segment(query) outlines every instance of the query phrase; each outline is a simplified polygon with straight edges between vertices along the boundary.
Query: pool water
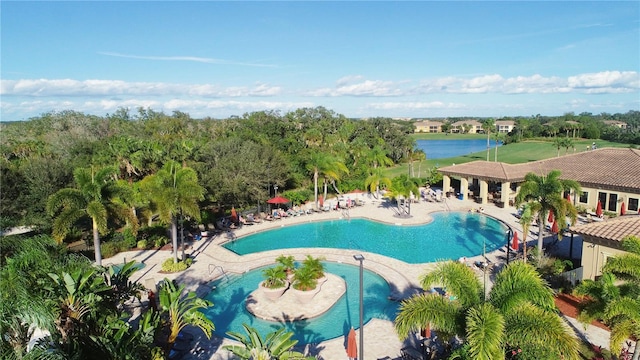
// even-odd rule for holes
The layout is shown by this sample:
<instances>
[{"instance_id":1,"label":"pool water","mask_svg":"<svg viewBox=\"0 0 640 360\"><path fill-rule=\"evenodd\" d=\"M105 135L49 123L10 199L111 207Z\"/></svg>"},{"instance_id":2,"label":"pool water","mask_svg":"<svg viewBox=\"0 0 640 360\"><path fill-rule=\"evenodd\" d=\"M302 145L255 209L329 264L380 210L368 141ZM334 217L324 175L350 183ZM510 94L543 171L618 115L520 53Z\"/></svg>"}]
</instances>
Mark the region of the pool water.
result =
<instances>
[{"instance_id":1,"label":"pool water","mask_svg":"<svg viewBox=\"0 0 640 360\"><path fill-rule=\"evenodd\" d=\"M316 222L289 226L253 234L225 244L224 247L240 255L284 248L306 248L315 247L357 250L380 254L414 264L438 261L449 259L457 259L463 256L470 257L495 250L505 245L507 227L499 221L479 213L455 212L432 213L433 221L424 225L413 226L386 224L363 219L346 219Z\"/></svg>"},{"instance_id":2,"label":"pool water","mask_svg":"<svg viewBox=\"0 0 640 360\"><path fill-rule=\"evenodd\" d=\"M326 272L342 277L347 285L345 293L331 309L321 316L307 320L283 323L259 319L250 314L245 307L246 298L255 290L263 279L262 272L264 267L253 270L241 275L233 275L213 282L214 289L204 298L213 302L214 306L203 312L213 321L215 327L215 334L227 337L226 332L231 331L246 335L242 326L243 322L256 329L264 337L269 333L283 327L294 333L293 338L298 340L300 344L316 343L330 339L346 335L351 327L359 328L359 266L336 263L323 262ZM364 296L364 324L373 318L393 320L397 311L398 303L389 301L390 289L388 283L380 276L365 269L363 282Z\"/></svg>"}]
</instances>

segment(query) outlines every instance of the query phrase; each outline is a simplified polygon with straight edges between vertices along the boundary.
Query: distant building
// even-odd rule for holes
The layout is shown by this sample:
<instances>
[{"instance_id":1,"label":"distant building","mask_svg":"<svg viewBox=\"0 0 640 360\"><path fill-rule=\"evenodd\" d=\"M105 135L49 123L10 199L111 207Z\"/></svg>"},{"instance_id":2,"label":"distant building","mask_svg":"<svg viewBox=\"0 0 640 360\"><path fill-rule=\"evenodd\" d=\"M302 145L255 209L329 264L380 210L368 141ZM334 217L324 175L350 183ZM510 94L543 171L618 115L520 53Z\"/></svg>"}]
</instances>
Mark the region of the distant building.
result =
<instances>
[{"instance_id":1,"label":"distant building","mask_svg":"<svg viewBox=\"0 0 640 360\"><path fill-rule=\"evenodd\" d=\"M452 124L451 131L453 133L464 133L466 132L470 134L481 133L483 132L482 125L479 121L475 120L462 120L456 122ZM464 129L468 128L468 132Z\"/></svg>"},{"instance_id":2,"label":"distant building","mask_svg":"<svg viewBox=\"0 0 640 360\"><path fill-rule=\"evenodd\" d=\"M603 121L605 125L617 127L621 129L625 129L626 130L628 125L625 122L613 120L607 120Z\"/></svg>"},{"instance_id":3,"label":"distant building","mask_svg":"<svg viewBox=\"0 0 640 360\"><path fill-rule=\"evenodd\" d=\"M442 132L442 125L443 123L438 121L427 120L425 121L416 122L415 124L415 128L414 132L417 133L438 133Z\"/></svg>"},{"instance_id":4,"label":"distant building","mask_svg":"<svg viewBox=\"0 0 640 360\"><path fill-rule=\"evenodd\" d=\"M510 120L500 120L495 122L496 127L496 131L499 133L508 133L512 131L515 126L515 122Z\"/></svg>"}]
</instances>

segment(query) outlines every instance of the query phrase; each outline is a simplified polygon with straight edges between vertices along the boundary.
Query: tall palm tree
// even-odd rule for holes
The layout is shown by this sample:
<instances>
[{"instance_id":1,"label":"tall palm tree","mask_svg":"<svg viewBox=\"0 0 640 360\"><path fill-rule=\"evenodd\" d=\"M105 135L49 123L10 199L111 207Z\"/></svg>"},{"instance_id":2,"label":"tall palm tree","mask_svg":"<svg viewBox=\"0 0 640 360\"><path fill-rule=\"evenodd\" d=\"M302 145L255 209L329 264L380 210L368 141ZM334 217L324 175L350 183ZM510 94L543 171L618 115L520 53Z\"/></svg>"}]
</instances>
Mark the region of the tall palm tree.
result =
<instances>
[{"instance_id":1,"label":"tall palm tree","mask_svg":"<svg viewBox=\"0 0 640 360\"><path fill-rule=\"evenodd\" d=\"M529 234L529 230L533 219L533 214L539 210L535 210L535 204L531 203L525 203L522 209L522 212L520 216L519 222L522 226L523 230L523 261L527 263L527 239Z\"/></svg>"},{"instance_id":2,"label":"tall palm tree","mask_svg":"<svg viewBox=\"0 0 640 360\"><path fill-rule=\"evenodd\" d=\"M576 294L589 296L584 301L580 317L581 321L588 324L595 319L604 319L611 328L610 348L616 352L620 351L625 340L631 337L640 338L640 283L640 238L633 236L626 236L622 242L623 249L628 253L609 258L603 269L603 275L597 280L584 280L575 290ZM636 346L632 359L636 360L640 359L640 346Z\"/></svg>"},{"instance_id":3,"label":"tall palm tree","mask_svg":"<svg viewBox=\"0 0 640 360\"><path fill-rule=\"evenodd\" d=\"M371 170L370 174L365 180L365 186L369 191L369 192L373 193L377 199L379 195L380 186L383 185L387 188L391 187L391 179L385 176L381 168L375 168Z\"/></svg>"},{"instance_id":4,"label":"tall palm tree","mask_svg":"<svg viewBox=\"0 0 640 360\"><path fill-rule=\"evenodd\" d=\"M553 170L543 177L533 173L526 174L523 182L515 199L515 204L517 208L524 203L531 203L533 207L537 212L539 229L538 234L538 250L541 254L543 246L543 234L545 227L545 222L549 211L553 210L560 229L564 229L566 224L565 216L570 218L571 224L575 224L577 216L577 211L573 204L563 196L563 191L573 190L574 193L580 193L580 185L577 181L560 179L561 172L558 170Z\"/></svg>"},{"instance_id":5,"label":"tall palm tree","mask_svg":"<svg viewBox=\"0 0 640 360\"><path fill-rule=\"evenodd\" d=\"M532 266L520 261L513 262L496 275L495 283L489 294L489 298L483 301L483 288L474 272L464 264L451 261L439 264L434 271L423 276L420 282L424 289L429 289L436 285L442 286L450 296L441 296L437 293L415 295L401 303L398 315L395 320L395 330L402 339L412 332L419 332L427 323L439 333L441 339L447 339L455 335L464 338L470 359L504 359L506 350L514 346L522 349L520 359L562 358L569 360L578 359L578 344L570 329L566 327L556 312L552 291ZM540 357L541 352L550 355Z\"/></svg>"},{"instance_id":6,"label":"tall palm tree","mask_svg":"<svg viewBox=\"0 0 640 360\"><path fill-rule=\"evenodd\" d=\"M482 121L481 124L482 129L484 130L487 135L487 160L485 161L489 161L490 151L490 138L491 132L495 130L495 123L494 119L490 118Z\"/></svg>"},{"instance_id":7,"label":"tall palm tree","mask_svg":"<svg viewBox=\"0 0 640 360\"><path fill-rule=\"evenodd\" d=\"M187 216L200 221L200 210L198 202L204 199L204 188L199 185L197 175L195 171L188 167L181 167L177 162L171 161L163 166L158 172L143 179L142 189L147 192L148 196L155 205L158 211L160 220L171 225L171 232L173 248L173 254L174 262L178 262L177 253L178 246L177 225L178 216Z\"/></svg>"},{"instance_id":8,"label":"tall palm tree","mask_svg":"<svg viewBox=\"0 0 640 360\"><path fill-rule=\"evenodd\" d=\"M131 224L137 224L137 220L131 212L128 203L131 198L129 188L115 181L117 171L112 167L107 167L97 170L90 168L77 168L74 172L74 178L77 188L63 188L50 196L47 202L47 210L51 216L55 216L53 223L53 236L60 244L64 239L77 220L88 216L92 221L92 230L96 264L101 265L102 257L100 249L100 234L105 234L108 230L107 226L109 218L116 217L127 219Z\"/></svg>"}]
</instances>

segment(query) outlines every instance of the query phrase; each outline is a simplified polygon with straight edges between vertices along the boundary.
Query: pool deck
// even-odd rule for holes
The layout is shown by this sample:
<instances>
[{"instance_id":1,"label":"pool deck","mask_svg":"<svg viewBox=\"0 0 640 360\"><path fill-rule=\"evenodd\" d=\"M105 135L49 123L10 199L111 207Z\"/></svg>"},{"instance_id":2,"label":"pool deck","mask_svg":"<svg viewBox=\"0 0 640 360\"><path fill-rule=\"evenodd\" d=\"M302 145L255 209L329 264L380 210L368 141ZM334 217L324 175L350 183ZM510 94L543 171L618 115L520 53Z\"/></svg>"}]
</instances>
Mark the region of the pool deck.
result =
<instances>
[{"instance_id":1,"label":"pool deck","mask_svg":"<svg viewBox=\"0 0 640 360\"><path fill-rule=\"evenodd\" d=\"M147 265L133 275L133 279L148 287L165 278L175 280L202 296L210 291L209 282L226 274L246 272L273 263L275 258L283 254L302 260L306 255L321 256L330 261L359 265L352 255L361 254L365 257L364 267L384 277L392 289L391 298L398 301L420 291L419 278L432 269L436 263L412 264L377 254L353 250L320 248L284 249L240 256L224 248L220 244L260 231L306 222L351 218L366 218L400 226L423 224L430 220L429 213L443 211L468 211L472 209L479 209L480 205L472 201L449 198L442 202L432 202L422 201L411 204L411 218L396 217L397 208L384 201L366 195L364 205L345 210L316 213L255 224L220 233L193 243L192 247L186 250L195 260L191 268L176 274L160 274L161 263L172 255L169 251L153 250L125 252L104 260L103 265L115 264L133 260L143 262ZM416 347L416 339L411 338L404 340L398 338L390 321L375 319L364 325L364 354L366 359L400 359L401 349L408 346ZM220 348L224 344L232 344L230 339L214 337L209 341L199 330L192 330L195 337L193 350L182 359L201 359L220 360L233 358L229 352ZM347 359L345 347L347 333L342 337L316 344L308 344L304 350L324 360ZM501 208L489 204L484 206L484 216L492 216L509 226L522 237L522 228L514 214L515 208ZM590 327L584 334L595 344L608 348L608 333L600 333ZM486 255L486 259L498 268L505 263L505 252L504 247ZM484 259L481 255L466 259L469 264ZM536 243L534 236L530 234L527 239L530 246ZM574 244L574 255L580 252L579 244ZM481 279L484 275L481 270L473 267ZM573 328L577 331L584 329L580 326ZM289 306L303 306L293 302ZM358 284L347 284L347 286L358 286Z\"/></svg>"}]
</instances>

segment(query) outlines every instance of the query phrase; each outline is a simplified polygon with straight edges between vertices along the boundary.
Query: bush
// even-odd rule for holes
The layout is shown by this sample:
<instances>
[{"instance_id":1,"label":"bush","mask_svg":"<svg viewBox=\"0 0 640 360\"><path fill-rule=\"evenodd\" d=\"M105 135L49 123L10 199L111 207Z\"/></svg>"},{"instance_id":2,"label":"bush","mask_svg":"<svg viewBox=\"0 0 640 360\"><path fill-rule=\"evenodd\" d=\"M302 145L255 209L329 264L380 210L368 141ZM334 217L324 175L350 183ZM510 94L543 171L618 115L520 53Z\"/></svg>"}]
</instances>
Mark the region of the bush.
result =
<instances>
[{"instance_id":1,"label":"bush","mask_svg":"<svg viewBox=\"0 0 640 360\"><path fill-rule=\"evenodd\" d=\"M128 244L122 240L117 241L112 241L106 242L101 244L101 253L103 258L108 258L112 257L121 252L129 250Z\"/></svg>"},{"instance_id":2,"label":"bush","mask_svg":"<svg viewBox=\"0 0 640 360\"><path fill-rule=\"evenodd\" d=\"M122 231L123 241L129 246L127 247L132 248L136 246L136 240L137 242L136 236L132 228L128 227Z\"/></svg>"},{"instance_id":3,"label":"bush","mask_svg":"<svg viewBox=\"0 0 640 360\"><path fill-rule=\"evenodd\" d=\"M190 267L193 262L192 258L188 257L186 260L182 261L174 262L172 257L166 260L162 263L162 271L165 272L169 272L171 273L176 272L183 271Z\"/></svg>"},{"instance_id":4,"label":"bush","mask_svg":"<svg viewBox=\"0 0 640 360\"><path fill-rule=\"evenodd\" d=\"M158 235L153 235L150 239L149 237L149 242L154 244L155 245L153 246L158 248L163 246L169 242L169 240L166 236Z\"/></svg>"},{"instance_id":5,"label":"bush","mask_svg":"<svg viewBox=\"0 0 640 360\"><path fill-rule=\"evenodd\" d=\"M148 245L148 244L147 240L139 240L137 243L137 248L142 249L146 249Z\"/></svg>"}]
</instances>

